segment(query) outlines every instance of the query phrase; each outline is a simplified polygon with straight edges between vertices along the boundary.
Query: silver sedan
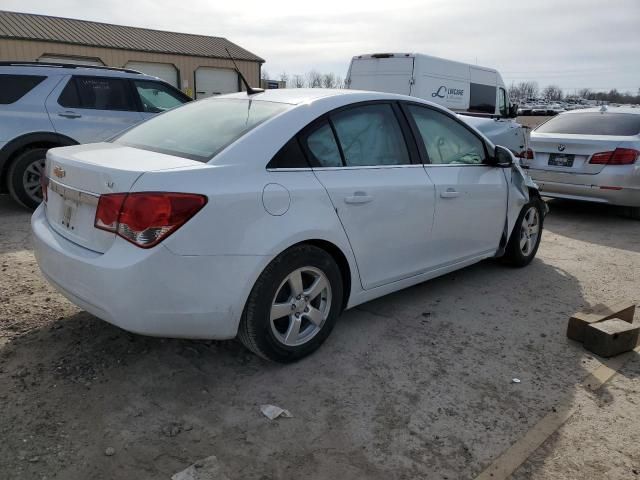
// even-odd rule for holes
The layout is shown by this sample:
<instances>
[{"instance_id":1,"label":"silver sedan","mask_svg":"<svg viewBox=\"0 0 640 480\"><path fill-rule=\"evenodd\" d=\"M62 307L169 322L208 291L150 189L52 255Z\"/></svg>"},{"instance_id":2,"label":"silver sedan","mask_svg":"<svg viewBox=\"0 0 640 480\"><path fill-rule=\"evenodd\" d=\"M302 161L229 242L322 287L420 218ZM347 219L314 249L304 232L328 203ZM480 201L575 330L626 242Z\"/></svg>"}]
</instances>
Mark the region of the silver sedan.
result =
<instances>
[{"instance_id":1,"label":"silver sedan","mask_svg":"<svg viewBox=\"0 0 640 480\"><path fill-rule=\"evenodd\" d=\"M628 107L600 107L562 113L539 126L531 132L530 146L533 151L533 158L523 161L523 165L529 168L528 172L545 196L612 204L630 207L631 217L640 218L640 109Z\"/></svg>"}]
</instances>

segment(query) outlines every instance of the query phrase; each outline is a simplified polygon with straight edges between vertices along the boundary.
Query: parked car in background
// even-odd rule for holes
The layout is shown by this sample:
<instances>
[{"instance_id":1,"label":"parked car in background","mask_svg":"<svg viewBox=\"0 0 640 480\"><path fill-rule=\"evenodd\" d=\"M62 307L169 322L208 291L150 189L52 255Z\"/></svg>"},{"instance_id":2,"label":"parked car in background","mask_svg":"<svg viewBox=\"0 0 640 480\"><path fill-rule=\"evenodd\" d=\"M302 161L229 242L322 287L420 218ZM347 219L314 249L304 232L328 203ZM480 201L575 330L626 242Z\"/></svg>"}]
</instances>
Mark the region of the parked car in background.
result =
<instances>
[{"instance_id":1,"label":"parked car in background","mask_svg":"<svg viewBox=\"0 0 640 480\"><path fill-rule=\"evenodd\" d=\"M523 165L529 168L529 173L545 196L612 204L629 207L629 211L634 218L640 218L640 110L627 107L601 107L564 112L535 128L531 134L530 144L534 158L523 161Z\"/></svg>"},{"instance_id":2,"label":"parked car in background","mask_svg":"<svg viewBox=\"0 0 640 480\"><path fill-rule=\"evenodd\" d=\"M513 120L517 115L518 105L511 104L502 78L499 72L494 69L416 53L376 53L356 56L352 58L346 80L347 88L409 95L439 104L459 114L462 121L468 121L486 135L492 142L506 147L519 156L527 150L527 132L520 124ZM472 121L471 116L494 120L492 121Z\"/></svg>"},{"instance_id":3,"label":"parked car in background","mask_svg":"<svg viewBox=\"0 0 640 480\"><path fill-rule=\"evenodd\" d=\"M239 93L194 102L138 125L110 142L51 149L46 159L45 200L32 217L35 256L45 277L73 302L98 317L133 332L157 336L228 339L236 336L252 351L271 360L290 362L312 352L325 340L342 310L488 258L502 256L514 266L525 266L534 258L540 241L546 208L533 182L521 170L508 149L494 145L478 131L441 106L411 97L384 93L315 89L282 89L253 94Z\"/></svg>"},{"instance_id":4,"label":"parked car in background","mask_svg":"<svg viewBox=\"0 0 640 480\"><path fill-rule=\"evenodd\" d=\"M47 149L54 147L102 141L156 114L190 101L188 96L159 79L130 70L67 64L49 64L34 62L0 62L0 191L9 191L14 199L28 208L35 208L41 201L40 176L44 165Z\"/></svg>"}]
</instances>

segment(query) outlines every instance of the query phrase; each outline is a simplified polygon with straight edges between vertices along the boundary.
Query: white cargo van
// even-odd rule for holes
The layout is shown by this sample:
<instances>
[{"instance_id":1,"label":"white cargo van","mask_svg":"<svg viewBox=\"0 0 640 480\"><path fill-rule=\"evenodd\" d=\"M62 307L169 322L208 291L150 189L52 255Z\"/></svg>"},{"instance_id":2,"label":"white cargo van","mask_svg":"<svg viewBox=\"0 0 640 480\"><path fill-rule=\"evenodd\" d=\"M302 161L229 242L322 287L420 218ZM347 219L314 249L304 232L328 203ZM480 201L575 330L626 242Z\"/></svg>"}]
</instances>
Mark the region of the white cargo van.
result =
<instances>
[{"instance_id":1,"label":"white cargo van","mask_svg":"<svg viewBox=\"0 0 640 480\"><path fill-rule=\"evenodd\" d=\"M517 105L510 104L503 79L497 70L440 58L423 54L403 53L378 53L353 56L346 78L346 86L351 89L368 90L409 95L428 100L446 107L461 115L461 118L480 130L495 143L508 147L517 155L527 150L527 134L523 127L511 119L517 116ZM468 116L479 117L472 119Z\"/></svg>"}]
</instances>

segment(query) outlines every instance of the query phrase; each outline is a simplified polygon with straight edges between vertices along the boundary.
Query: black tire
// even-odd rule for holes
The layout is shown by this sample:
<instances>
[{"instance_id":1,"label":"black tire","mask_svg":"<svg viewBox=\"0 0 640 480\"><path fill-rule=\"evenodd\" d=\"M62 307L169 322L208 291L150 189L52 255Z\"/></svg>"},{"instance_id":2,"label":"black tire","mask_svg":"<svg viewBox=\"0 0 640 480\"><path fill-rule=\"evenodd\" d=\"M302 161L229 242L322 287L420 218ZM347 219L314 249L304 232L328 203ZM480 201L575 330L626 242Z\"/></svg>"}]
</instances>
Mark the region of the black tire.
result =
<instances>
[{"instance_id":1,"label":"black tire","mask_svg":"<svg viewBox=\"0 0 640 480\"><path fill-rule=\"evenodd\" d=\"M28 149L20 153L13 159L8 171L8 189L13 199L23 206L29 209L35 209L41 202L40 179L40 175L36 173L38 164L43 164L48 148L37 147ZM36 191L34 192L34 183L37 184ZM34 193L36 194L34 199Z\"/></svg>"},{"instance_id":2,"label":"black tire","mask_svg":"<svg viewBox=\"0 0 640 480\"><path fill-rule=\"evenodd\" d=\"M508 264L514 267L523 267L527 265L532 261L536 254L542 237L544 218L544 209L543 202L538 196L533 196L528 203L524 205L517 219L510 237L503 260ZM520 243L522 238L524 227L523 222L525 215L527 215L531 208L536 209L538 218L538 234L535 240L533 247L525 254L522 249Z\"/></svg>"},{"instance_id":3,"label":"black tire","mask_svg":"<svg viewBox=\"0 0 640 480\"><path fill-rule=\"evenodd\" d=\"M315 246L302 244L288 249L273 260L265 269L256 282L249 296L239 325L238 338L245 347L263 358L280 363L288 363L301 359L316 350L329 335L342 308L343 288L342 276L338 266L330 254ZM278 338L270 318L273 303L281 292L286 280L293 271L311 267L323 273L330 287L330 300L325 303L328 315L315 334L303 344L294 346L287 345ZM288 316L280 319L290 323ZM309 322L307 327L314 327Z\"/></svg>"}]
</instances>

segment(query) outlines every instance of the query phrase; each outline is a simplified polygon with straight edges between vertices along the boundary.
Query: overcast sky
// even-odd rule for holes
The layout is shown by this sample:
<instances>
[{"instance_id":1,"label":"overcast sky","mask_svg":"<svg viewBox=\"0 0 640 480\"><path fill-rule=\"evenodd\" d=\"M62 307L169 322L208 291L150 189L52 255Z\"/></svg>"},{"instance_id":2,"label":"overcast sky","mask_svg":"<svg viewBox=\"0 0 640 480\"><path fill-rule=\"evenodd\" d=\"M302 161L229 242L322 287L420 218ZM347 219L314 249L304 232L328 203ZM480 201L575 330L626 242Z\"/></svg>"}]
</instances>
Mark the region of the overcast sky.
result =
<instances>
[{"instance_id":1,"label":"overcast sky","mask_svg":"<svg viewBox=\"0 0 640 480\"><path fill-rule=\"evenodd\" d=\"M640 86L640 0L422 0L400 0L380 2L355 0L322 0L314 3L285 0L178 1L172 0L0 0L1 9L224 37L266 59L265 69L275 78L282 72L303 74L311 68L344 76L352 55L379 52L420 52L495 68L501 72L505 81L537 80L541 87L554 83L568 90L585 87L597 90L616 88L637 93Z\"/></svg>"}]
</instances>

